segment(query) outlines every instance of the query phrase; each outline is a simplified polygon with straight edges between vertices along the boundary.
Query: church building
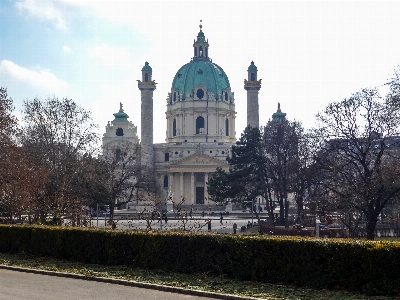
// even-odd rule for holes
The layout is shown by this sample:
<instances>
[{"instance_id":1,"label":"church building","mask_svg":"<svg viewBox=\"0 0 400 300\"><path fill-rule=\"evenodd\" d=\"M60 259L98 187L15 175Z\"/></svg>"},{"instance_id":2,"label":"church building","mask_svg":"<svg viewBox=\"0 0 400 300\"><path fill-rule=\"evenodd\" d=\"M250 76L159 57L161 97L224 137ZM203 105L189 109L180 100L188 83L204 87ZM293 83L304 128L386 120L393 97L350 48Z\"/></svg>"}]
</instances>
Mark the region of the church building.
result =
<instances>
[{"instance_id":1,"label":"church building","mask_svg":"<svg viewBox=\"0 0 400 300\"><path fill-rule=\"evenodd\" d=\"M137 138L136 128L128 119L128 115L124 112L121 104L119 112L114 114L115 119L106 126L106 132L103 137L103 152L112 145L125 144L140 145L140 165L147 170L152 170L156 184L160 188L163 199L171 197L174 202L180 202L184 197L186 205L213 205L213 201L208 201L207 186L208 179L218 166L228 171L229 167L226 159L236 141L236 134L235 121L236 116L235 105L235 97L229 82L228 76L220 66L211 60L208 41L205 37L200 24L200 30L193 44L193 56L189 62L178 69L172 81L171 89L166 100L166 138L165 143L153 144L153 92L156 88L156 83L152 76L152 69L147 61L142 69L142 78L138 82L138 88L141 94L141 141ZM247 92L247 124L253 127L259 127L259 115L258 94L261 87L261 81L257 77L257 68L252 61L247 70L247 77L244 81L244 87Z\"/></svg>"}]
</instances>

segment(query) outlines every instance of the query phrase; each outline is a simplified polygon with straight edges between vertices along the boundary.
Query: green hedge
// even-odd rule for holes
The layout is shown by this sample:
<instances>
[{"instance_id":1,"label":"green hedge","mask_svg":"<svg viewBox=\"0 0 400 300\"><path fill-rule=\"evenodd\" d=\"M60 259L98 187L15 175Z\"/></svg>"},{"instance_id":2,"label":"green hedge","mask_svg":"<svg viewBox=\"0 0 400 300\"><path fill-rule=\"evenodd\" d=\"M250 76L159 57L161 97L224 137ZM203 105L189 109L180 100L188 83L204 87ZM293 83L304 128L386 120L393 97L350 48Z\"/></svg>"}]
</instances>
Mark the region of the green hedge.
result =
<instances>
[{"instance_id":1,"label":"green hedge","mask_svg":"<svg viewBox=\"0 0 400 300\"><path fill-rule=\"evenodd\" d=\"M204 272L227 275L232 278L264 282L292 284L317 288L341 288L370 294L393 295L400 295L400 243L384 242L359 241L340 239L326 239L237 235L159 231L154 232L136 231L104 230L88 228L0 225L0 252L24 252L36 255L49 256L88 263L95 263L115 265L129 265L137 267L187 273L200 273Z\"/></svg>"}]
</instances>

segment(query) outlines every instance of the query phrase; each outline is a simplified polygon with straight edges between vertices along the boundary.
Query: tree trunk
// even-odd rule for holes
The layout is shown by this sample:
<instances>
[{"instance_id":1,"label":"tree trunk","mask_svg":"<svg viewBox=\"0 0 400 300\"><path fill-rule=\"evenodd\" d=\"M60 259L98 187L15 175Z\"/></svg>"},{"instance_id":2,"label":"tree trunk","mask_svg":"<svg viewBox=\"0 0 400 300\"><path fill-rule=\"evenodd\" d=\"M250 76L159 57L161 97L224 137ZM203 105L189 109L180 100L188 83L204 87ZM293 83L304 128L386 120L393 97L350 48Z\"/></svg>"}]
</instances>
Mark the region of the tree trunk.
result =
<instances>
[{"instance_id":1,"label":"tree trunk","mask_svg":"<svg viewBox=\"0 0 400 300\"><path fill-rule=\"evenodd\" d=\"M280 197L279 202L280 207L280 211L279 224L282 226L286 225L285 224L285 210L284 201L283 197Z\"/></svg>"},{"instance_id":2,"label":"tree trunk","mask_svg":"<svg viewBox=\"0 0 400 300\"><path fill-rule=\"evenodd\" d=\"M373 212L369 218L368 218L366 227L367 239L370 240L374 240L375 236L375 231L377 220L377 215L374 213Z\"/></svg>"},{"instance_id":3,"label":"tree trunk","mask_svg":"<svg viewBox=\"0 0 400 300\"><path fill-rule=\"evenodd\" d=\"M285 201L285 228L289 228L289 214L288 216L289 208L289 202L287 198L287 196L286 194Z\"/></svg>"}]
</instances>

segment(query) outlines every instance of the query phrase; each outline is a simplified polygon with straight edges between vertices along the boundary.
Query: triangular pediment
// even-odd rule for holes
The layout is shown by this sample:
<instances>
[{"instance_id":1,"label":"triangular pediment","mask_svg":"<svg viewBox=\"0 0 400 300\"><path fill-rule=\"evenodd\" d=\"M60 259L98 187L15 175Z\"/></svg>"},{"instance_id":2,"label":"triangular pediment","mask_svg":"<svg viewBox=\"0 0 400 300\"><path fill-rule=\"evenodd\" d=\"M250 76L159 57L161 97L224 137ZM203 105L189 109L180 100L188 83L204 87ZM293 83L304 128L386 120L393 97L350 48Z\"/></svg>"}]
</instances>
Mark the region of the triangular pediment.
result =
<instances>
[{"instance_id":1,"label":"triangular pediment","mask_svg":"<svg viewBox=\"0 0 400 300\"><path fill-rule=\"evenodd\" d=\"M181 159L170 164L170 166L224 166L228 163L226 161L220 160L204 154L198 153L196 153L192 155Z\"/></svg>"}]
</instances>

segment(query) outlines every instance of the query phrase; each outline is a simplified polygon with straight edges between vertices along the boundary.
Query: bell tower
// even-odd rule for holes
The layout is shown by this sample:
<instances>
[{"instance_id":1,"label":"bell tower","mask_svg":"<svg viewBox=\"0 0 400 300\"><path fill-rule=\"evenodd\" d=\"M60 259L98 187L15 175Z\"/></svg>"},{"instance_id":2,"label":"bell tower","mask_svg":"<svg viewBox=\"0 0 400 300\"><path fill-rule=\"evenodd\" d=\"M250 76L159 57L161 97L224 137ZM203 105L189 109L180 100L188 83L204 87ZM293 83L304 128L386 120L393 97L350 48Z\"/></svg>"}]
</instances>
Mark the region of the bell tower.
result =
<instances>
[{"instance_id":1,"label":"bell tower","mask_svg":"<svg viewBox=\"0 0 400 300\"><path fill-rule=\"evenodd\" d=\"M244 81L244 88L247 92L247 125L250 125L252 127L259 127L259 108L258 97L259 91L261 87L261 79L257 81L257 68L252 60L250 67L249 65L248 70L248 79Z\"/></svg>"}]
</instances>

